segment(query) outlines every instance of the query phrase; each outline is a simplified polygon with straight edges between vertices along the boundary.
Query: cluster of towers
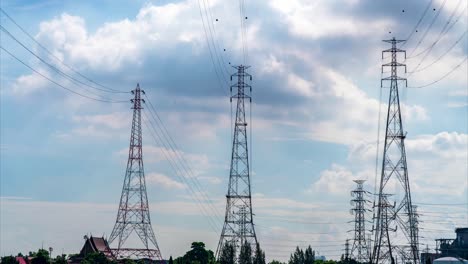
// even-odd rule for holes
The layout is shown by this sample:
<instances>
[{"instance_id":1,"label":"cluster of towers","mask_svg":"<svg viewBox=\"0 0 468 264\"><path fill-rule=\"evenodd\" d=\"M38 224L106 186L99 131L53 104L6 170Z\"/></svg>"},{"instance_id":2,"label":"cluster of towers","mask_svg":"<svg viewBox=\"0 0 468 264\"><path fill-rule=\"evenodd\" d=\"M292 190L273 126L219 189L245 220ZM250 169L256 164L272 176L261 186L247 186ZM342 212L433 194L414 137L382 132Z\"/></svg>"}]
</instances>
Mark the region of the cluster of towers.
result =
<instances>
[{"instance_id":1,"label":"cluster of towers","mask_svg":"<svg viewBox=\"0 0 468 264\"><path fill-rule=\"evenodd\" d=\"M377 186L378 190L374 195L373 210L369 209L371 203L370 198L372 194L364 190L364 180L356 180L357 187L351 192L352 198L351 203L354 207L350 210L355 217L354 237L350 256L360 263L410 263L419 264L418 217L415 207L412 202L405 149L405 140L406 134L403 129L402 115L400 103L399 86L404 81L406 85L406 79L398 76L398 68L403 68L406 72L406 65L397 61L401 53L406 60L406 52L396 46L404 41L393 39L384 41L391 44L391 48L384 50L382 54L382 60L386 54L390 54L390 62L382 64L382 74L385 68L390 68L390 76L382 78L381 89L385 82L390 82L389 89L387 116L380 179ZM390 192L396 188L403 190L403 195L397 196ZM373 212L372 221L366 218L367 212ZM372 230L365 230L366 223L372 223Z\"/></svg>"},{"instance_id":2,"label":"cluster of towers","mask_svg":"<svg viewBox=\"0 0 468 264\"><path fill-rule=\"evenodd\" d=\"M119 259L124 258L145 258L157 260L163 260L151 223L146 188L143 160L141 111L145 102L142 98L144 91L137 85L136 89L131 92L135 95L132 101L133 116L128 159L124 182L116 220L113 230L109 238L109 243L114 243L118 246L112 250L114 256ZM226 213L217 253L228 243L234 246L238 250L247 242L253 247L257 245L257 239L253 219L250 178L251 170L249 165L248 136L246 113L246 103L252 103L250 94L252 90L250 83L252 76L246 72L247 66L241 65L234 67L237 71L230 77L236 79L231 88L231 93L234 92L230 100L236 100L236 112L234 126L229 184L226 199ZM137 248L129 248L125 246L127 241L133 233L142 242L141 246Z\"/></svg>"},{"instance_id":3,"label":"cluster of towers","mask_svg":"<svg viewBox=\"0 0 468 264\"><path fill-rule=\"evenodd\" d=\"M390 76L382 78L382 86L385 80L390 82L384 147L383 151L382 168L377 193L372 194L364 189L365 180L355 180L356 188L351 191L353 207L350 212L354 215L354 237L352 244L346 243L346 255L361 263L419 263L418 236L418 224L416 207L412 204L404 141L406 135L403 129L398 85L407 80L398 76L398 68L402 67L406 69L405 64L398 62L398 54L407 54L396 46L403 41L393 39L384 41L392 44L391 48L384 50L383 54L390 54L391 62L382 65L382 68L390 67ZM144 102L140 95L145 93L138 85L133 92L133 118L127 167L115 226L109 239L110 244L116 241L117 248L113 251L117 258L137 257L163 260L151 225L143 165L142 146L141 109ZM251 103L251 84L252 76L246 72L248 66L241 65L234 67L237 72L230 77L235 79L231 88L231 100L236 100L236 106L228 189L226 197L226 207L223 227L217 250L218 254L227 242L240 249L245 243L256 246L257 240L252 210L248 134L246 114L246 103ZM389 192L389 182L399 182L405 194L398 199ZM142 248L126 248L125 243L131 234L135 234L142 241ZM372 222L366 216L373 211ZM373 210L369 209L372 198L373 196ZM372 223L372 230L368 230L370 223Z\"/></svg>"}]
</instances>

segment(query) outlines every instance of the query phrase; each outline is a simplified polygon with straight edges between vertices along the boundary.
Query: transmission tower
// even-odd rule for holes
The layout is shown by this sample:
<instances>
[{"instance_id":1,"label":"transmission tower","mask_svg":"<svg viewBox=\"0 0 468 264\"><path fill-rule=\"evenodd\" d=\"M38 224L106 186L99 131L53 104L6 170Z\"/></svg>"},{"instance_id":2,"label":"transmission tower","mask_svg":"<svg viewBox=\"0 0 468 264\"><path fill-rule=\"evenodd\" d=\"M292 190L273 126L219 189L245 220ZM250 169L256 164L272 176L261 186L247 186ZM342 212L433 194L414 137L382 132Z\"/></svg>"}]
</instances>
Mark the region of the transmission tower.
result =
<instances>
[{"instance_id":1,"label":"transmission tower","mask_svg":"<svg viewBox=\"0 0 468 264\"><path fill-rule=\"evenodd\" d=\"M392 44L392 48L382 51L382 58L385 53L391 53L391 62L382 65L382 72L385 67L391 67L391 76L382 79L381 84L381 89L384 81L390 81L385 140L382 165L377 205L375 206L377 210L375 222L375 236L372 260L373 264L382 263L395 263L396 258L395 254L399 253L406 263L419 264L418 236L416 215L413 211L407 165L405 147L404 142L406 135L403 131L399 97L398 81L403 81L407 82L405 78L398 77L398 67L404 67L406 73L406 65L398 62L397 57L397 53L404 53L406 59L406 53L404 50L397 48L397 44L405 41L393 39L383 41ZM395 197L394 204L390 203L388 199L389 183L392 179L403 190L403 194L401 198ZM405 244L397 244L396 241L391 242L391 237L398 237L399 241L404 240ZM390 232L395 233L395 236L390 236Z\"/></svg>"},{"instance_id":2,"label":"transmission tower","mask_svg":"<svg viewBox=\"0 0 468 264\"><path fill-rule=\"evenodd\" d=\"M345 252L344 257L346 261L348 261L350 257L350 253L349 249L350 251L349 245L350 247L349 240L350 239L346 239L345 244Z\"/></svg>"},{"instance_id":3,"label":"transmission tower","mask_svg":"<svg viewBox=\"0 0 468 264\"><path fill-rule=\"evenodd\" d=\"M366 223L365 214L370 210L366 208L366 204L370 202L366 198L368 192L364 190L363 186L364 180L353 180L357 185L356 189L352 190L351 193L352 198L351 203L354 207L351 209L351 213L355 216L354 223L354 239L353 244L351 250L351 254L357 261L361 263L369 261L369 255L366 238L365 221Z\"/></svg>"},{"instance_id":4,"label":"transmission tower","mask_svg":"<svg viewBox=\"0 0 468 264\"><path fill-rule=\"evenodd\" d=\"M217 257L219 257L224 245L229 242L236 247L238 253L241 246L246 242L253 246L257 245L257 240L253 220L251 196L250 173L247 134L247 124L245 110L245 100L248 99L251 103L251 96L249 95L252 89L247 81L252 80L252 76L245 71L249 67L241 65L234 67L238 71L230 77L237 77L237 82L231 86L231 93L233 88L237 88L237 93L230 97L231 103L233 98L237 99L236 114L234 124L234 132L229 182L228 191L226 196L227 200L226 207L225 219L219 243L217 249Z\"/></svg>"},{"instance_id":5,"label":"transmission tower","mask_svg":"<svg viewBox=\"0 0 468 264\"><path fill-rule=\"evenodd\" d=\"M113 250L114 254L117 258L147 258L155 260L163 260L151 225L145 181L142 152L142 138L141 115L142 103L146 102L141 98L141 94L145 92L139 88L139 83L133 92L135 98L130 101L133 103L133 117L130 141L129 153L126 171L116 222L109 239L110 244L117 239L117 248ZM134 231L144 245L140 248L132 248L124 247L125 242Z\"/></svg>"}]
</instances>

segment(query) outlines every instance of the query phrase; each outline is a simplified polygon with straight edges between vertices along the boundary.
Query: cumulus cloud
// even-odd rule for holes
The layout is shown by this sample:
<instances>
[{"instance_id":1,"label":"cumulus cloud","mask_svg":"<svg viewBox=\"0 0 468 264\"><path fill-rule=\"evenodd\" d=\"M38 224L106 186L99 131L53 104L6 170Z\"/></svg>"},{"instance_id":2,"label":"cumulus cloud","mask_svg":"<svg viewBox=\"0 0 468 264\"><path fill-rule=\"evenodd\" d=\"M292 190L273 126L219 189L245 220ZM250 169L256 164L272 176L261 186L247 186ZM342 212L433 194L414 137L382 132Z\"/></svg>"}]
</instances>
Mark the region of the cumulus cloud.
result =
<instances>
[{"instance_id":1,"label":"cumulus cloud","mask_svg":"<svg viewBox=\"0 0 468 264\"><path fill-rule=\"evenodd\" d=\"M149 185L157 186L161 186L165 188L172 189L184 189L187 187L184 184L172 179L169 177L163 174L157 173L150 173L145 175L146 181Z\"/></svg>"},{"instance_id":2,"label":"cumulus cloud","mask_svg":"<svg viewBox=\"0 0 468 264\"><path fill-rule=\"evenodd\" d=\"M17 78L15 82L12 87L12 93L18 95L25 95L43 89L49 85L48 81L38 74L37 73L33 73L28 75L23 75ZM49 73L47 71L43 70L39 70L39 72L45 76L49 77Z\"/></svg>"},{"instance_id":3,"label":"cumulus cloud","mask_svg":"<svg viewBox=\"0 0 468 264\"><path fill-rule=\"evenodd\" d=\"M433 200L435 196L427 196L428 193L437 194L441 194L446 193L448 199L461 199L463 193L467 191L466 178L467 172L466 161L468 158L467 150L468 146L466 134L455 132L441 132L437 134L427 135L419 135L405 140L407 158L409 175L414 197L418 200L422 199L427 202L437 202ZM323 171L320 175L320 177L313 185L314 190L325 190L337 195L341 193L349 190L353 179L363 178L373 180L375 176L376 155L379 155L377 175L380 175L383 146L383 142L380 142L379 153L377 153L377 142L362 142L353 145L349 148L348 159L346 165L340 165L334 164L328 169ZM388 184L393 187L396 184ZM450 181L446 180L449 175ZM447 190L452 190L447 193Z\"/></svg>"},{"instance_id":4,"label":"cumulus cloud","mask_svg":"<svg viewBox=\"0 0 468 264\"><path fill-rule=\"evenodd\" d=\"M375 142L368 142L368 138L375 138L379 105L375 95L379 83L380 51L385 47L379 40L388 36L389 27L393 32L405 32L414 25L414 12L409 16L398 16L388 11L395 6L408 5L408 10L423 10L425 3L414 1L316 1L250 1L248 11L252 11L246 24L250 69L253 75L254 131L260 138L294 139L332 143L348 149L348 159L342 164L337 161L317 175L318 180L308 184L308 199L316 194L342 204L347 201L353 178L373 178L376 152ZM219 147L230 127L228 89L228 84L219 86L213 68L200 19L196 0L188 0L175 3L147 4L135 14L129 14L128 18L110 21L92 28L85 17L78 17L70 10L40 24L36 38L51 50L53 54L84 73L111 86L128 90L139 81L151 100L162 113L171 135L188 143L196 142L204 146L195 152L185 144L179 153L193 164L195 178L216 185L219 181L213 169L214 154L205 152L209 145ZM407 147L411 181L414 185L415 199L432 199L423 194L440 194L448 189L455 191L443 194L448 199L459 199L465 185L462 178L467 172L459 168L466 168L466 134L444 132L433 135L422 135L407 139ZM92 138L109 137L121 129L124 138L128 141L129 116L122 107L92 107L82 98L68 97L51 106L50 115L58 113L72 124L58 130L58 135L76 139L73 135L80 135L88 141ZM333 206L265 195L253 198L257 214L318 221L337 218L346 222L349 217L345 209ZM238 65L241 59L237 14L225 6L232 3L211 0L212 10L223 22L216 24L220 44L228 50L223 55L226 60ZM279 239L306 240L315 237L328 241L347 230L342 224L317 228L317 232L329 232L328 235L308 234L297 227L276 222L265 228L259 227L259 235L273 235ZM174 151L158 146L144 144L144 158L147 164L156 163L164 173L148 174L149 183L172 190L183 189L186 185L171 178L164 152L175 155ZM465 52L457 48L447 58L429 71L412 77L410 83L417 84L448 70ZM407 122L429 122L432 104L409 101L404 105ZM166 213L201 215L194 201L169 201L151 207ZM31 95L40 90L47 91L46 83L33 75L21 74L12 88ZM453 96L464 96L465 72L461 70L450 76L448 85ZM440 51L456 37L457 33L451 32L442 43ZM125 162L128 152L126 145L115 148ZM224 210L224 199L219 198L214 205ZM294 165L294 160L284 160L288 166ZM310 149L321 156L321 148ZM444 22L448 14L444 12L440 19ZM431 55L427 59L428 63L437 57ZM106 217L108 223L114 221L113 217ZM180 228L172 226L167 229L172 231ZM31 219L27 214L20 219ZM208 194L213 191L207 184ZM217 235L207 239L217 240ZM409 66L414 66L414 62L408 61ZM102 225L94 230L103 230Z\"/></svg>"},{"instance_id":5,"label":"cumulus cloud","mask_svg":"<svg viewBox=\"0 0 468 264\"><path fill-rule=\"evenodd\" d=\"M337 54L344 52L345 47L339 44L345 37L351 46L345 49L356 48L356 52L347 56L365 56L360 60L340 61L355 69L369 69L368 50L360 50L354 40L380 32L394 23L391 17L367 16L355 16L369 6L375 7L371 3L351 1L342 2L322 1L313 4L296 0L286 5L280 1L252 4L262 11L260 15L270 15L263 20L253 16L247 25L248 37L256 40L250 48L252 59L259 67L253 67L256 114L259 124L274 123L281 125L293 126L302 129L276 130L290 135L270 135L274 138L301 138L349 145L368 137L376 122L370 117L377 116L378 101L367 94L358 82L337 65L334 56L322 56L327 53ZM129 76L137 76L149 83L151 88L156 85L158 98L150 94L157 102L168 99L179 103L188 103L186 111L173 112L175 105L165 106L171 126L182 127L196 132L198 137L214 140L218 129L227 129L229 121L226 115L219 115L219 111L226 111L227 103L223 105L222 95L213 83L200 82L203 78L214 77L213 72L198 73L188 61L178 61L176 54L188 55L198 64L210 64L196 2L191 0L159 5L146 4L134 17L106 23L93 32L88 29L84 19L67 13L42 23L36 38L50 47L54 54L77 67L98 72L104 76L109 75L122 77L122 72ZM428 120L428 114L424 105L407 105L408 120ZM234 41L236 33L218 29L218 37L225 42ZM236 16L227 13L223 20L223 26L234 25ZM220 2L213 2L211 8L219 14L224 13ZM281 18L282 23L267 23L273 13ZM231 47L230 55L237 59L240 50ZM178 72L185 72L185 78L178 78ZM321 16L308 16L312 10ZM275 28L274 32L260 29ZM378 48L373 41L371 49ZM206 118L217 122L205 122ZM197 105L195 101L204 102ZM278 36L289 36L283 39Z\"/></svg>"}]
</instances>

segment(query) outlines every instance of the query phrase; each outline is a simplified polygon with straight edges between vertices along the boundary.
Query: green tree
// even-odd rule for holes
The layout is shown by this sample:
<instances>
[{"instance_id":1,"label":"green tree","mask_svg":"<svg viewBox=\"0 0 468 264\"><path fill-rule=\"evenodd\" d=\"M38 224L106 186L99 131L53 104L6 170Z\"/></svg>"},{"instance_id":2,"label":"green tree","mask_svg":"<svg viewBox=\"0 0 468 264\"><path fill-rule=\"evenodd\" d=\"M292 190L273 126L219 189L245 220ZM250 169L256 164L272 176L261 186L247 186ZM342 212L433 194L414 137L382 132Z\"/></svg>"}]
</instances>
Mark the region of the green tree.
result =
<instances>
[{"instance_id":1,"label":"green tree","mask_svg":"<svg viewBox=\"0 0 468 264\"><path fill-rule=\"evenodd\" d=\"M265 254L262 250L259 243L257 243L254 255L253 264L266 264L265 258Z\"/></svg>"},{"instance_id":2,"label":"green tree","mask_svg":"<svg viewBox=\"0 0 468 264\"><path fill-rule=\"evenodd\" d=\"M33 253L35 257L32 260L32 264L49 264L50 262L49 252L48 251L43 249L39 249L37 253Z\"/></svg>"},{"instance_id":3,"label":"green tree","mask_svg":"<svg viewBox=\"0 0 468 264\"><path fill-rule=\"evenodd\" d=\"M0 259L0 262L3 264L18 264L18 262L17 262L15 257L11 256L5 256Z\"/></svg>"},{"instance_id":4,"label":"green tree","mask_svg":"<svg viewBox=\"0 0 468 264\"><path fill-rule=\"evenodd\" d=\"M207 251L205 248L205 244L202 242L193 242L191 246L191 250L186 253L184 257L186 263L192 263L207 264L210 262L211 258L214 258L212 251Z\"/></svg>"},{"instance_id":5,"label":"green tree","mask_svg":"<svg viewBox=\"0 0 468 264\"><path fill-rule=\"evenodd\" d=\"M277 260L273 260L267 264L286 264Z\"/></svg>"},{"instance_id":6,"label":"green tree","mask_svg":"<svg viewBox=\"0 0 468 264\"><path fill-rule=\"evenodd\" d=\"M168 262L168 264L174 264L174 262L172 256L170 256L170 258Z\"/></svg>"},{"instance_id":7,"label":"green tree","mask_svg":"<svg viewBox=\"0 0 468 264\"><path fill-rule=\"evenodd\" d=\"M222 264L235 264L236 251L234 245L231 243L225 243L223 246L219 259L219 263Z\"/></svg>"},{"instance_id":8,"label":"green tree","mask_svg":"<svg viewBox=\"0 0 468 264\"><path fill-rule=\"evenodd\" d=\"M305 260L305 258L303 250L298 247L296 247L296 249L294 253L290 256L289 264L304 264Z\"/></svg>"},{"instance_id":9,"label":"green tree","mask_svg":"<svg viewBox=\"0 0 468 264\"><path fill-rule=\"evenodd\" d=\"M250 243L246 242L242 244L239 255L239 264L253 264L252 257L252 249Z\"/></svg>"},{"instance_id":10,"label":"green tree","mask_svg":"<svg viewBox=\"0 0 468 264\"><path fill-rule=\"evenodd\" d=\"M53 262L55 264L67 264L66 254L64 254L60 256L57 256Z\"/></svg>"},{"instance_id":11,"label":"green tree","mask_svg":"<svg viewBox=\"0 0 468 264\"><path fill-rule=\"evenodd\" d=\"M191 250L187 252L184 256L179 257L173 260L172 257L169 259L169 263L178 264L212 264L216 263L213 251L205 249L205 244L202 242L193 242L191 246Z\"/></svg>"},{"instance_id":12,"label":"green tree","mask_svg":"<svg viewBox=\"0 0 468 264\"><path fill-rule=\"evenodd\" d=\"M113 263L101 252L93 252L95 253L88 254L85 258L81 263L84 264L108 264Z\"/></svg>"},{"instance_id":13,"label":"green tree","mask_svg":"<svg viewBox=\"0 0 468 264\"><path fill-rule=\"evenodd\" d=\"M305 250L304 257L304 264L314 264L315 260L315 251L313 251L310 245L309 245L307 249Z\"/></svg>"}]
</instances>

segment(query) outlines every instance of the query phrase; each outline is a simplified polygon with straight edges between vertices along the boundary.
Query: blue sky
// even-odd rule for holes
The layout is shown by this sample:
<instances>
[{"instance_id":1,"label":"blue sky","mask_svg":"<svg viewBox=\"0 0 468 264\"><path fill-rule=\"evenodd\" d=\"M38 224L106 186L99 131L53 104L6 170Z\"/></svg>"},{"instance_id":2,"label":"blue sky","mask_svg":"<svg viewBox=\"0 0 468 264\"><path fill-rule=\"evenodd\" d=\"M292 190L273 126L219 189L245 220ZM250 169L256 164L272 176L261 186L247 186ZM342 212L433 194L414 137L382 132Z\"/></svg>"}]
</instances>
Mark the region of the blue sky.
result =
<instances>
[{"instance_id":1,"label":"blue sky","mask_svg":"<svg viewBox=\"0 0 468 264\"><path fill-rule=\"evenodd\" d=\"M428 2L354 0L338 1L273 0L269 1L245 1L248 61L253 79L253 123L252 176L253 202L259 240L266 250L267 258L285 260L296 245L310 244L328 258L337 258L349 233L349 192L353 187L352 179L368 179L366 188L373 191L374 185L379 110L381 50L389 47L380 40L392 37L405 38L416 24ZM193 240L201 240L214 250L218 241L226 193L230 159L230 108L227 83L220 86L211 60L197 0L165 1L4 1L1 7L56 56L91 79L116 89L130 91L140 82L194 172L194 177L211 201L215 210L200 195L202 211L183 180L176 176L163 155L165 146L151 138L147 128L143 127L145 167L153 226L164 257L183 254ZM1 55L0 142L1 182L0 255L35 250L42 245L55 247L55 252L75 253L81 248L83 234L109 235L113 227L125 169L131 118L130 104L110 104L95 102L68 93L29 70L2 51ZM465 206L452 205L447 208L426 204L443 203L467 203L467 66L466 62L446 78L428 87L402 89L402 99L410 180L414 199L421 209L423 242L434 248L433 238L452 236L454 227L468 224ZM433 44L446 23L450 28L422 61L424 54L407 61L409 71L436 62L425 70L408 77L409 86L421 86L439 79L467 56L466 34L442 59L438 60L467 30L466 3L462 0L444 1L434 0L427 14L404 48L413 54L421 53ZM212 13L222 62L235 64L243 63L237 1L206 0ZM87 92L55 74L2 32L1 45L45 75L80 92ZM2 15L1 25L43 58L54 60ZM382 89L381 123L389 90ZM129 100L130 94L111 94L112 100ZM207 219L213 219L215 227L210 226Z\"/></svg>"}]
</instances>

